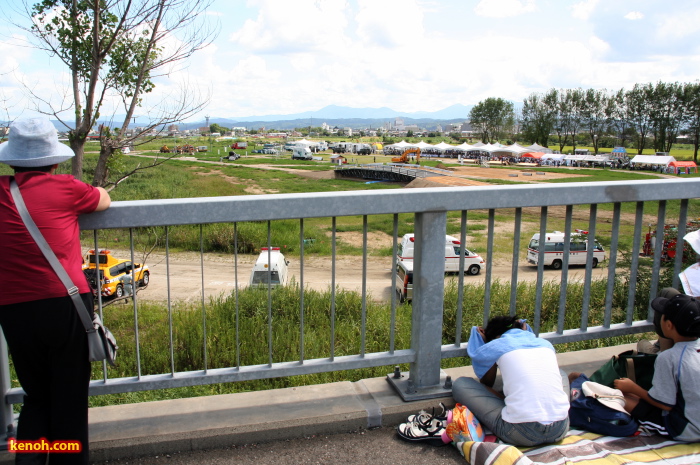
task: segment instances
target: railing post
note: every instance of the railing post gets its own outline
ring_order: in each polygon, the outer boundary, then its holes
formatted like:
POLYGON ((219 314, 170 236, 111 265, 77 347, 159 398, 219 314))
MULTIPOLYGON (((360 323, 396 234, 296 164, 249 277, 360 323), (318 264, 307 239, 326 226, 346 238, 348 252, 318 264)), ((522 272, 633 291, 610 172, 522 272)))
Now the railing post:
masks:
MULTIPOLYGON (((13 406, 5 400, 5 394, 11 389, 11 381, 9 365, 9 358, 7 346, 4 336, 0 337, 0 387, 2 394, 2 402, 0 406, 0 440, 4 450, 10 436, 15 436, 13 406)), ((0 335, 3 333, 0 330, 0 335)))
POLYGON ((393 384, 403 399, 409 401, 450 395, 451 389, 445 388, 446 374, 440 369, 441 355, 444 294, 446 217, 446 212, 416 213, 414 231, 415 237, 414 252, 411 349, 415 352, 415 361, 411 363, 409 373, 403 373, 398 379, 395 374, 388 376, 389 381, 393 384))

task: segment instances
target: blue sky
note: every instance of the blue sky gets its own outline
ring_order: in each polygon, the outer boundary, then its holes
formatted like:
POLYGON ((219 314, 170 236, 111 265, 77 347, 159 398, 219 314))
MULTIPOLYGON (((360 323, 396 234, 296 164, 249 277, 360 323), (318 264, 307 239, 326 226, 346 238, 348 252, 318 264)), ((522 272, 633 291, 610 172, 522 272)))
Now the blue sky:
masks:
MULTIPOLYGON (((187 82, 213 94, 205 113, 216 117, 225 117, 285 114, 317 110, 327 105, 358 107, 389 107, 399 112, 434 111, 456 104, 472 105, 488 97, 501 97, 517 103, 532 92, 543 92, 551 88, 629 88, 635 83, 663 81, 690 82, 700 78, 700 0, 400 0, 214 0, 209 12, 210 19, 222 25, 217 41, 191 58, 184 69, 158 80, 156 92, 147 100, 153 105, 180 82, 187 82)), ((19 82, 23 82, 41 96, 56 101, 69 82, 59 62, 41 52, 16 46, 22 32, 10 29, 12 36, 0 35, 0 95, 12 116, 32 114, 32 104, 19 82)))

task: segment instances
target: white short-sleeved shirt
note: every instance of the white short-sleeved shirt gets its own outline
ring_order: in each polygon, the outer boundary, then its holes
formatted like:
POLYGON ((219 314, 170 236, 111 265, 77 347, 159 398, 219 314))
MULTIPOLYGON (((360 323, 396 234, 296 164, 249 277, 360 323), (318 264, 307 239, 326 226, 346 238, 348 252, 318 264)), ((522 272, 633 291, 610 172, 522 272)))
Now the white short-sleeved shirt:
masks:
POLYGON ((561 375, 556 358, 555 352, 549 348, 516 349, 503 355, 497 361, 503 381, 506 406, 502 409, 502 419, 510 423, 538 422, 547 424, 567 418, 570 404, 568 397, 563 388, 561 375))

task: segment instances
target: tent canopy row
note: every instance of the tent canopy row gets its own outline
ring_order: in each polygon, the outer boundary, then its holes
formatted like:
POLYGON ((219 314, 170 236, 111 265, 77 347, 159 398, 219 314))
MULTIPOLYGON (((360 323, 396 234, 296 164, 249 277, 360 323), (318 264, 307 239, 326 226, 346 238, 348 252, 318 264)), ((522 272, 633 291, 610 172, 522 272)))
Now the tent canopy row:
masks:
POLYGON ((484 144, 480 142, 472 145, 465 143, 455 146, 443 142, 434 145, 421 141, 417 143, 409 143, 403 140, 401 142, 385 146, 392 148, 401 149, 418 148, 422 150, 431 149, 435 149, 440 151, 451 150, 457 150, 466 152, 475 151, 481 151, 491 153, 515 154, 520 155, 530 152, 535 152, 552 153, 552 150, 537 144, 534 144, 528 147, 523 147, 516 143, 508 146, 500 144, 484 144))

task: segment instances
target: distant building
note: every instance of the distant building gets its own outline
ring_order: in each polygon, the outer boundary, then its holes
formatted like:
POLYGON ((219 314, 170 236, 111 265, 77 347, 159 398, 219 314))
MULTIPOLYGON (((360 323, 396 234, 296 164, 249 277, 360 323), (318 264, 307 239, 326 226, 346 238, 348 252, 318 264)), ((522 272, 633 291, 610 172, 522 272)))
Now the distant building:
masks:
POLYGON ((353 131, 352 128, 348 127, 347 127, 343 129, 343 133, 348 136, 352 136, 353 135, 353 131))
POLYGON ((199 130, 200 134, 208 134, 210 132, 210 128, 207 126, 203 126, 205 127, 200 127, 199 130))
POLYGON ((172 132, 175 133, 179 132, 179 126, 176 124, 172 124, 168 126, 168 132, 172 132))
POLYGON ((405 123, 403 118, 399 117, 396 117, 394 123, 394 128, 399 131, 403 131, 406 130, 405 127, 405 123))

